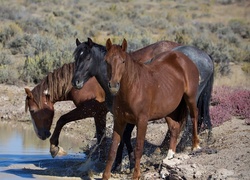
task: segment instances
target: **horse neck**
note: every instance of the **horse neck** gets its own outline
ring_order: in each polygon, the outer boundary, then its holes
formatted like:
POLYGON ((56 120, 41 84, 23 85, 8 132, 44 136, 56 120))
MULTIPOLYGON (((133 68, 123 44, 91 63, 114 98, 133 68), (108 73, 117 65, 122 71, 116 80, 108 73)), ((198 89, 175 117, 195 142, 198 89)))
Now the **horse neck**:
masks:
POLYGON ((69 63, 71 64, 64 64, 61 68, 57 69, 52 73, 51 73, 46 77, 44 81, 44 85, 47 87, 50 97, 51 102, 54 103, 59 101, 63 101, 68 100, 68 95, 72 88, 71 81, 73 75, 74 69, 74 63, 69 63))
MULTIPOLYGON (((135 59, 132 53, 128 53, 126 56, 126 60, 125 63, 126 69, 122 77, 123 77, 122 80, 123 81, 122 84, 125 83, 126 89, 128 87, 134 86, 135 83, 139 81, 140 74, 141 74, 144 68, 144 65, 137 61, 139 60, 135 59)), ((145 72, 144 75, 146 75, 145 72)))
MULTIPOLYGON (((111 111, 112 113, 113 98, 114 98, 112 94, 110 92, 108 86, 109 78, 108 80, 107 69, 107 65, 105 61, 104 62, 104 57, 106 54, 106 50, 104 50, 101 52, 97 52, 95 48, 95 53, 92 53, 96 55, 94 58, 96 63, 94 67, 95 67, 95 72, 94 70, 93 76, 95 76, 98 82, 101 86, 105 92, 105 101, 110 112, 111 111), (97 67, 99 68, 96 68, 97 67)), ((98 51, 100 51, 99 49, 98 51)))

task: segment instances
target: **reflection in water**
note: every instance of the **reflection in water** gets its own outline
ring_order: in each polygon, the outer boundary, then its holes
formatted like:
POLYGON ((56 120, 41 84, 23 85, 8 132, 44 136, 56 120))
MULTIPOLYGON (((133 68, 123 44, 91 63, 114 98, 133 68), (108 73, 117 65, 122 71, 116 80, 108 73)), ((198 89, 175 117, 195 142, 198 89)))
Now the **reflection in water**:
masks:
MULTIPOLYGON (((61 146, 68 152, 68 155, 63 157, 58 157, 54 159, 50 156, 49 148, 50 144, 48 139, 44 141, 40 140, 36 135, 33 129, 25 129, 21 127, 17 126, 17 127, 10 126, 10 124, 0 121, 0 180, 6 179, 21 180, 19 179, 33 178, 37 179, 36 175, 45 175, 45 174, 50 175, 50 171, 57 172, 56 168, 59 170, 57 176, 63 175, 63 173, 71 164, 83 162, 85 155, 81 153, 80 154, 79 143, 80 140, 73 140, 61 134, 59 141, 61 146)), ((52 179, 50 178, 46 178, 42 176, 41 179, 52 179)))
MULTIPOLYGON (((32 160, 33 156, 33 160, 37 160, 36 158, 43 159, 44 158, 51 158, 49 151, 50 144, 48 139, 44 141, 39 139, 36 135, 33 129, 25 129, 21 127, 15 127, 11 126, 7 123, 0 122, 0 160, 8 160, 6 159, 13 160, 32 160)), ((79 140, 75 141, 61 134, 59 141, 60 141, 60 146, 62 146, 70 155, 75 154, 80 152, 79 145, 79 140)), ((83 157, 84 156, 79 154, 73 156, 79 156, 83 157)))
MULTIPOLYGON (((0 122, 0 154, 46 154, 50 155, 49 150, 50 144, 48 139, 44 141, 39 139, 36 135, 33 129, 25 129, 21 127, 13 127, 8 124, 9 123, 4 123, 0 122)), ((65 136, 64 137, 62 132, 59 140, 60 142, 60 146, 61 146, 69 153, 77 153, 80 151, 79 146, 79 140, 75 141, 65 136)))

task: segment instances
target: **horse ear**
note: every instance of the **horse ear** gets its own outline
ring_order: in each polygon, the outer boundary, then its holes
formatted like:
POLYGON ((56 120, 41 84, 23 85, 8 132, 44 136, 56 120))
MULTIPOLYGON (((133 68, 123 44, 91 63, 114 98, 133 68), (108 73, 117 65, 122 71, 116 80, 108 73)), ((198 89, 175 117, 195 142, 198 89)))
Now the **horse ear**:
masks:
POLYGON ((121 45, 123 51, 126 51, 127 49, 127 42, 125 38, 124 39, 122 43, 122 47, 121 45))
POLYGON ((88 44, 91 48, 93 46, 93 42, 91 38, 88 38, 88 44))
POLYGON ((110 39, 110 37, 106 42, 106 47, 107 51, 109 51, 112 45, 112 43, 110 39))
POLYGON ((33 95, 29 88, 24 88, 27 95, 27 97, 31 98, 32 99, 33 99, 33 95))
POLYGON ((81 43, 77 37, 76 40, 76 44, 78 47, 81 43))

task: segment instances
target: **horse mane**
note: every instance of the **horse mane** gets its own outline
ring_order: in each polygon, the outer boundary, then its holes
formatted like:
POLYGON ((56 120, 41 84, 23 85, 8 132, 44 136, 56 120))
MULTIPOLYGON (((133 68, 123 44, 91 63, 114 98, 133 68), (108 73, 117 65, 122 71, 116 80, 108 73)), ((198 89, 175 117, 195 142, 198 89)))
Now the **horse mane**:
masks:
POLYGON ((66 99, 66 97, 68 93, 72 88, 71 81, 73 75, 75 63, 70 63, 68 64, 64 64, 62 67, 55 70, 54 71, 49 73, 32 91, 32 93, 34 97, 35 102, 38 104, 39 108, 41 108, 42 103, 40 99, 45 92, 46 91, 48 91, 49 99, 52 103, 53 102, 66 99))

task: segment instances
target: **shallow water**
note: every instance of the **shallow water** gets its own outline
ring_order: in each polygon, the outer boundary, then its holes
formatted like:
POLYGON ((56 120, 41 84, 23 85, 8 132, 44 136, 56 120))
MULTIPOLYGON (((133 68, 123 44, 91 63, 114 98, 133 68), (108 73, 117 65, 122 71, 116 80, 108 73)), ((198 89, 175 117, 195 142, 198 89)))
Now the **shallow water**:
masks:
POLYGON ((57 157, 53 159, 50 155, 49 150, 49 139, 43 141, 38 138, 33 130, 34 129, 24 129, 21 127, 11 127, 8 123, 4 123, 0 122, 0 180, 7 179, 15 180, 26 179, 52 179, 50 178, 42 177, 40 178, 35 175, 44 175, 42 171, 46 169, 58 167, 64 168, 63 163, 67 162, 67 164, 78 161, 80 162, 84 160, 85 156, 83 153, 78 153, 82 150, 79 149, 79 142, 66 137, 61 134, 59 141, 61 146, 68 152, 68 155, 61 157, 57 157))

